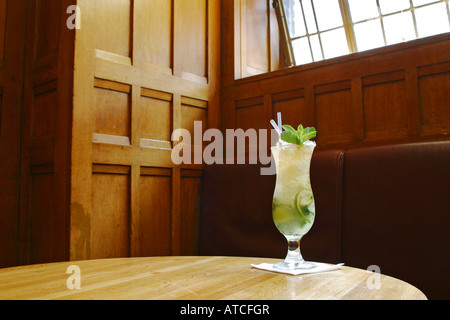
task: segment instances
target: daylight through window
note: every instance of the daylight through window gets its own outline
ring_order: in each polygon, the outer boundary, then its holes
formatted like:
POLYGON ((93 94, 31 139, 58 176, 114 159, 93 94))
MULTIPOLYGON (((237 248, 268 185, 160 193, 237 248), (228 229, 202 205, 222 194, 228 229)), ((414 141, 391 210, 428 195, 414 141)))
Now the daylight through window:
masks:
POLYGON ((353 52, 358 52, 438 34, 450 31, 450 23, 449 0, 289 0, 274 0, 274 6, 277 12, 286 42, 287 57, 290 57, 287 65, 300 65, 344 55, 353 52))

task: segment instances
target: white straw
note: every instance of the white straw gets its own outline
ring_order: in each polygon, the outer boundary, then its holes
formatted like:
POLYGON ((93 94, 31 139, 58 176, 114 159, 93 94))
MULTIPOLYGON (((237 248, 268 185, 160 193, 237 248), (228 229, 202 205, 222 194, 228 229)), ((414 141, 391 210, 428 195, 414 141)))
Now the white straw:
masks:
POLYGON ((270 123, 271 123, 273 127, 279 135, 280 137, 282 132, 282 131, 278 126, 274 120, 271 120, 270 123))
POLYGON ((283 128, 282 123, 282 116, 281 112, 279 112, 277 113, 278 119, 278 126, 281 132, 282 132, 283 128))

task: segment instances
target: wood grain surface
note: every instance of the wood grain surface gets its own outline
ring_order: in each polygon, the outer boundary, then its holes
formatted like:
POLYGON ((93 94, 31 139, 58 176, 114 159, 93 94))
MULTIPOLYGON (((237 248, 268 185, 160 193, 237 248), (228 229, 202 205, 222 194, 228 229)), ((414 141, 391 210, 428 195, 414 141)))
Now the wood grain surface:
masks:
POLYGON ((151 258, 141 258, 107 259, 46 264, 0 269, 0 300, 137 300, 291 300, 295 299, 346 300, 426 300, 425 295, 418 289, 403 281, 384 275, 379 275, 379 289, 369 289, 374 273, 359 269, 348 267, 324 273, 294 276, 268 272, 253 268, 250 264, 271 263, 278 261, 273 259, 226 257, 155 257, 151 258), (80 289, 69 289, 68 284, 77 284, 73 280, 77 274, 71 272, 67 273, 69 266, 78 266, 80 289))

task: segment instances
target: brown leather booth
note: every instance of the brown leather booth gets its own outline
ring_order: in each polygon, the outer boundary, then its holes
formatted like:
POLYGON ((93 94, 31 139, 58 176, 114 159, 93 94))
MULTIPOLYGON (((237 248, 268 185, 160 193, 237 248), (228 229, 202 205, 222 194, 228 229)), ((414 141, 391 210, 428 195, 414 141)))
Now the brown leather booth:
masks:
MULTIPOLYGON (((383 273, 411 283, 423 291, 429 299, 449 299, 450 239, 450 140, 441 142, 413 143, 343 149, 315 151, 311 166, 311 180, 316 202, 316 219, 313 227, 302 241, 302 255, 308 260, 336 263, 343 262, 348 265, 365 269, 372 265, 377 265, 383 273)), ((271 205, 276 176, 261 176, 259 165, 214 165, 205 168, 200 241, 202 255, 245 256, 284 258, 287 248, 284 238, 274 226, 271 214, 271 205)))
POLYGON ((345 174, 344 182, 342 244, 344 261, 350 265, 363 268, 372 265, 378 265, 383 273, 402 279, 418 287, 431 299, 450 299, 450 291, 450 141, 445 142, 418 143, 357 149, 346 151, 344 168, 345 174))

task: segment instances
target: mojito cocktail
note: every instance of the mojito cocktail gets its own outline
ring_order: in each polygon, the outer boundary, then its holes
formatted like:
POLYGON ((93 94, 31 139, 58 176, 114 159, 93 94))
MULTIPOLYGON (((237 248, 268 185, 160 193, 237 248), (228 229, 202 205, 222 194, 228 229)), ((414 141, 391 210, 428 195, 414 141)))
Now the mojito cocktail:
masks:
POLYGON ((286 238, 288 242, 288 255, 284 261, 275 265, 276 268, 285 269, 302 269, 314 267, 314 264, 305 262, 300 252, 300 241, 305 234, 309 232, 314 222, 315 216, 315 202, 310 180, 310 166, 312 157, 316 144, 310 140, 300 144, 293 144, 280 141, 276 146, 272 147, 272 152, 276 165, 277 175, 272 207, 273 220, 277 228, 286 238))

